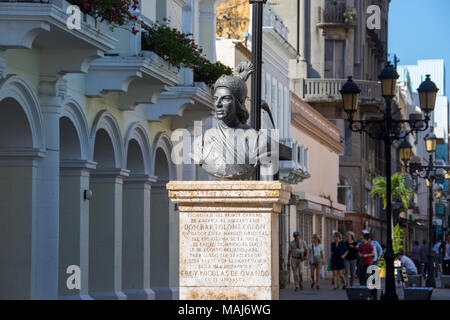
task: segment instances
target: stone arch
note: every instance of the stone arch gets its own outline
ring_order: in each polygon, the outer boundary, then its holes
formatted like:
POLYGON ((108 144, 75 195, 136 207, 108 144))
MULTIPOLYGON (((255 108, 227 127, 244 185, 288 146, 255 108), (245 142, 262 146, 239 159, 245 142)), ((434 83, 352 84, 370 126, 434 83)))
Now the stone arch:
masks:
MULTIPOLYGON (((61 122, 66 122, 62 124, 60 131, 64 130, 64 125, 73 126, 69 129, 73 130, 74 129, 77 135, 80 151, 79 157, 76 159, 83 160, 89 160, 91 152, 90 149, 89 132, 89 128, 87 120, 85 115, 81 107, 77 101, 69 97, 64 103, 60 116, 61 122), (70 120, 71 124, 68 123, 63 118, 70 120)), ((61 141, 60 145, 64 145, 67 141, 61 141)))
POLYGON ((40 106, 37 98, 33 91, 26 81, 20 77, 15 75, 11 75, 0 81, 0 102, 5 100, 11 102, 13 99, 22 109, 28 122, 32 141, 31 145, 26 147, 41 150, 45 150, 45 137, 43 133, 43 122, 40 110, 40 106))
POLYGON ((155 140, 156 141, 154 145, 152 156, 152 175, 159 177, 160 175, 157 171, 157 167, 160 163, 156 160, 162 160, 161 156, 162 156, 161 152, 163 153, 165 158, 167 161, 167 165, 168 169, 167 176, 164 180, 176 180, 176 168, 171 159, 171 154, 173 146, 170 138, 165 132, 158 134, 155 140))
POLYGON ((151 168, 151 162, 152 150, 150 144, 150 140, 144 126, 138 122, 133 122, 129 127, 125 136, 124 154, 125 156, 125 167, 132 170, 132 175, 135 168, 130 162, 134 159, 129 157, 134 155, 129 155, 129 147, 134 148, 136 152, 138 147, 142 155, 143 169, 141 173, 146 174, 150 174, 151 168))
POLYGON ((94 160, 95 152, 95 144, 99 131, 102 136, 101 137, 106 142, 108 137, 112 146, 114 151, 114 168, 124 168, 124 162, 123 141, 119 126, 116 120, 112 114, 105 110, 98 113, 91 130, 90 143, 90 159, 94 160), (107 134, 107 138, 105 134, 107 134))

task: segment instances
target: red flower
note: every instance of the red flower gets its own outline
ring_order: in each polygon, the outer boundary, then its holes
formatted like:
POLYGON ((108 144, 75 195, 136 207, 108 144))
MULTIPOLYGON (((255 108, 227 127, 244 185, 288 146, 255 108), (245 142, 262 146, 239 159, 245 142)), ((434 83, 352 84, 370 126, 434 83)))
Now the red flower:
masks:
POLYGON ((137 30, 133 25, 132 30, 131 32, 135 35, 140 31, 138 30, 137 30))
POLYGON ((186 35, 183 34, 179 35, 180 40, 181 39, 184 39, 186 37, 184 36, 186 35))
POLYGON ((89 8, 89 4, 86 2, 83 3, 83 8, 87 10, 89 8))

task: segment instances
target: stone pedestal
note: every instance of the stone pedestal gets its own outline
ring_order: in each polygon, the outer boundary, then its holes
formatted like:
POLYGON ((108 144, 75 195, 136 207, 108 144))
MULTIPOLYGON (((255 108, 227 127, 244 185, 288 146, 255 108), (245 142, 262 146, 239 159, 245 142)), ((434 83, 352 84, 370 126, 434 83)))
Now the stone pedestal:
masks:
POLYGON ((172 181, 167 184, 170 199, 178 204, 180 219, 180 300, 223 300, 228 299, 251 300, 279 300, 279 251, 278 218, 282 205, 288 203, 290 196, 290 188, 277 181, 172 181))

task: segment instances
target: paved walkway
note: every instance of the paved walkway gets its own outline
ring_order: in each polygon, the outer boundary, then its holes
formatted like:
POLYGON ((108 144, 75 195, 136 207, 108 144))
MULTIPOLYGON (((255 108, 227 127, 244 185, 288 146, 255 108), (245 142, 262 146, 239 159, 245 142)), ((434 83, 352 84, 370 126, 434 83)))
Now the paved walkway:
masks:
MULTIPOLYGON (((321 280, 319 284, 320 288, 319 290, 315 289, 311 289, 311 282, 307 280, 304 284, 304 289, 296 292, 294 290, 294 285, 290 285, 284 289, 280 291, 280 300, 348 300, 347 298, 346 291, 342 289, 333 290, 333 288, 331 284, 331 280, 321 280)), ((434 288, 432 296, 432 300, 450 300, 450 289, 440 289, 440 282, 437 278, 437 284, 438 288, 434 288)), ((402 301, 404 297, 403 287, 397 286, 397 294, 402 301)), ((384 292, 384 278, 382 281, 382 289, 384 292)), ((379 290, 379 294, 382 292, 379 290)))

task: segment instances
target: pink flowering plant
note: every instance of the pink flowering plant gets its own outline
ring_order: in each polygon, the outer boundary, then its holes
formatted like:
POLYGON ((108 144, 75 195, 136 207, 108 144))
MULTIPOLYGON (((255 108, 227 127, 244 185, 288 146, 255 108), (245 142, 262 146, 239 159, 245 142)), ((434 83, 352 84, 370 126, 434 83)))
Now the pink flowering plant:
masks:
MULTIPOLYGON (((92 16, 96 19, 98 18, 102 21, 107 21, 112 24, 112 27, 117 26, 121 26, 137 22, 137 16, 131 13, 130 8, 136 10, 139 5, 139 0, 68 0, 69 3, 79 6, 82 12, 92 16)), ((139 32, 133 24, 131 32, 136 35, 139 32)))
POLYGON ((182 33, 178 29, 169 27, 169 20, 165 19, 163 23, 155 23, 149 26, 143 26, 142 43, 142 49, 152 51, 159 55, 171 65, 178 68, 184 67, 194 69, 194 81, 202 81, 210 85, 216 81, 222 74, 231 74, 233 70, 219 62, 213 64, 203 56, 203 50, 198 46, 192 38, 192 34, 188 33, 182 33))

